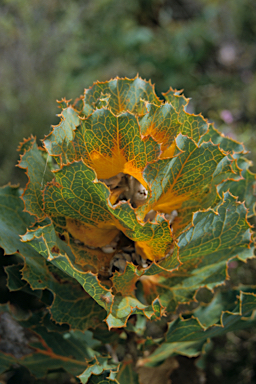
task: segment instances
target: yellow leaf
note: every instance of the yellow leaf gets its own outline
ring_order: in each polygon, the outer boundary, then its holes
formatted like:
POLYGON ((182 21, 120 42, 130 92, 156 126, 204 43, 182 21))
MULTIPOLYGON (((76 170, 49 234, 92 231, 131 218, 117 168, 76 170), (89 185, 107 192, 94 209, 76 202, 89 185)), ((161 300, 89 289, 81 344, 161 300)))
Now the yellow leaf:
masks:
POLYGON ((85 244, 92 247, 102 247, 110 243, 117 235, 120 231, 113 225, 109 224, 109 228, 102 228, 80 222, 78 220, 72 219, 67 218, 67 230, 74 238, 79 240, 85 244))

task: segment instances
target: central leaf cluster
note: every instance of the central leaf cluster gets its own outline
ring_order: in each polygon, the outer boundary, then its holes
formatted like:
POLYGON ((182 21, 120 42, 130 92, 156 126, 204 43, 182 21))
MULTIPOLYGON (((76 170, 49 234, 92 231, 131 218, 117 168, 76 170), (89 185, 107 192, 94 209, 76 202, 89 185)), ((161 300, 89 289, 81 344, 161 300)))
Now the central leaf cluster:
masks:
MULTIPOLYGON (((138 311, 146 311, 142 304, 123 303, 128 312, 120 312, 121 305, 115 313, 112 293, 107 302, 100 297, 106 292, 133 294, 136 283, 140 278, 147 296, 152 299, 148 317, 161 312, 162 307, 175 306, 177 302, 188 300, 196 289, 192 283, 186 294, 175 293, 166 300, 165 293, 160 303, 155 303, 155 297, 159 295, 157 285, 162 286, 166 275, 174 277, 178 268, 180 276, 193 270, 204 263, 209 248, 213 255, 217 248, 216 265, 223 261, 223 251, 230 250, 230 237, 226 238, 224 224, 235 228, 237 243, 232 252, 225 252, 230 258, 240 247, 240 254, 250 247, 250 237, 245 208, 241 207, 234 196, 238 196, 240 201, 245 200, 251 215, 253 211, 253 202, 248 191, 253 187, 254 178, 248 169, 249 164, 243 158, 245 152, 242 145, 222 135, 200 115, 189 114, 186 110, 188 99, 173 89, 164 94, 165 102, 157 97, 151 84, 138 78, 132 79, 116 79, 103 83, 96 83, 71 105, 64 98, 60 103, 61 111, 61 121, 43 141, 43 149, 38 147, 33 137, 23 142, 19 148, 22 155, 19 165, 27 170, 29 181, 22 196, 27 211, 35 217, 35 224, 23 238, 40 253, 74 277, 75 269, 82 280, 80 273, 96 276, 93 285, 96 293, 90 293, 98 303, 111 312, 112 317, 126 319, 135 306, 138 311), (224 216, 229 217, 226 211, 219 222, 222 230, 216 231, 215 216, 223 212, 223 206, 233 211, 228 224, 224 216), (238 224, 237 211, 243 225, 238 224), (65 259, 64 268, 60 261, 65 259)), ((81 283, 89 293, 87 283, 81 283)))

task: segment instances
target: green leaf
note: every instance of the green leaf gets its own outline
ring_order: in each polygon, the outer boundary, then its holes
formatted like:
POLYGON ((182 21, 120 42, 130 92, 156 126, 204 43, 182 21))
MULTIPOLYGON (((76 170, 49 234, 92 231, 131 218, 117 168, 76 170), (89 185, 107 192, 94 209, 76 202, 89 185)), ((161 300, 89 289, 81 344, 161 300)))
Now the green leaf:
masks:
POLYGON ((238 197, 239 201, 244 202, 248 210, 248 217, 252 217, 255 213, 256 197, 256 175, 249 170, 250 162, 244 158, 239 158, 237 161, 238 166, 242 169, 242 180, 227 180, 218 187, 218 191, 221 195, 225 191, 229 190, 233 195, 238 197))
POLYGON ((189 102, 189 99, 187 98, 182 94, 181 94, 183 90, 175 90, 171 87, 170 87, 169 91, 165 93, 163 93, 163 95, 168 102, 172 104, 176 111, 179 111, 177 112, 183 111, 183 108, 187 106, 189 102))
MULTIPOLYGON (((82 384, 86 384, 91 376, 92 375, 101 375, 105 370, 108 374, 113 371, 116 371, 117 367, 117 365, 109 362, 109 359, 106 357, 95 357, 95 359, 90 362, 89 361, 88 367, 82 374, 78 376, 82 384)), ((104 381, 95 381, 98 383, 104 383, 105 379, 102 380, 104 381)), ((107 384, 111 381, 106 381, 107 384)))
POLYGON ((113 283, 113 285, 116 291, 121 293, 124 295, 128 295, 135 290, 135 285, 138 280, 143 273, 143 271, 139 271, 136 266, 132 263, 127 263, 126 266, 124 273, 115 272, 112 278, 111 279, 113 283))
POLYGON ((74 132, 76 128, 80 123, 80 120, 78 116, 78 112, 70 106, 63 110, 61 114, 61 121, 58 125, 54 127, 52 132, 44 139, 44 145, 48 153, 52 156, 58 157, 58 161, 61 164, 69 162, 69 157, 73 155, 73 147, 71 142, 74 138, 74 132))
POLYGON ((54 299, 53 304, 49 307, 52 317, 56 321, 61 324, 69 324, 71 328, 83 331, 89 328, 95 328, 101 324, 105 317, 105 312, 91 297, 87 296, 78 284, 74 285, 66 284, 63 286, 59 284, 58 288, 54 291, 54 299))
POLYGON ((41 299, 42 293, 40 290, 33 291, 28 283, 28 282, 23 279, 22 278, 22 271, 23 265, 21 264, 14 264, 16 265, 11 265, 4 268, 5 271, 7 275, 7 286, 10 292, 11 291, 22 291, 35 296, 41 299))
POLYGON ((12 255, 10 254, 21 253, 26 252, 27 247, 22 243, 20 241, 20 234, 24 234, 29 226, 34 224, 34 218, 26 212, 24 212, 24 204, 20 197, 22 191, 20 191, 18 187, 13 187, 9 185, 0 189, 0 244, 2 248, 4 248, 6 254, 12 255))
POLYGON ((144 172, 144 177, 151 189, 151 195, 147 202, 136 210, 139 217, 144 217, 146 213, 152 209, 169 214, 174 210, 178 210, 179 216, 174 225, 174 231, 181 230, 190 222, 193 212, 203 208, 207 208, 217 200, 216 184, 232 174, 231 161, 221 152, 219 148, 211 143, 204 143, 199 146, 192 140, 185 136, 179 135, 176 139, 176 143, 178 148, 172 159, 162 159, 148 165, 144 172))
POLYGON ((23 266, 22 264, 16 264, 14 265, 8 266, 4 268, 7 275, 7 286, 11 292, 12 291, 22 290, 27 286, 27 282, 23 280, 22 279, 21 270, 23 266))
MULTIPOLYGON (((60 276, 61 271, 45 261, 42 256, 37 254, 32 265, 26 256, 26 264, 22 271, 23 278, 27 281, 33 289, 50 289, 54 297, 51 305, 49 308, 52 318, 57 322, 61 324, 66 323, 73 329, 84 330, 90 328, 94 328, 100 325, 105 316, 105 311, 89 296, 82 290, 80 285, 74 279, 70 279, 68 275, 60 276)), ((26 247, 30 248, 33 254, 33 250, 28 243, 26 247)))
POLYGON ((170 343, 174 342, 189 341, 194 341, 219 336, 231 331, 246 328, 256 322, 255 315, 252 315, 252 311, 256 310, 256 295, 253 293, 240 292, 240 304, 236 306, 231 312, 226 311, 222 313, 219 323, 208 328, 203 327, 197 318, 182 319, 178 319, 171 323, 169 325, 168 331, 166 335, 166 342, 170 343))
MULTIPOLYGON (((43 206, 42 191, 46 183, 52 180, 53 176, 47 165, 47 159, 43 155, 43 151, 38 148, 35 139, 31 138, 30 146, 23 154, 19 163, 19 167, 26 169, 26 171, 29 181, 23 193, 22 197, 24 201, 26 210, 28 212, 32 215, 36 215, 38 219, 42 219, 45 217, 45 213, 43 211, 43 206)), ((23 153, 24 146, 20 147, 20 149, 23 153)), ((25 140, 26 146, 28 144, 25 140)))
MULTIPOLYGON (((146 103, 148 113, 141 117, 139 120, 141 134, 144 136, 150 135, 157 141, 155 142, 161 143, 161 150, 162 152, 169 148, 172 144, 176 135, 180 131, 181 124, 178 120, 178 116, 176 111, 171 105, 167 103, 159 106, 154 104, 146 103)), ((161 154, 161 158, 165 155, 161 154)))
POLYGON ((178 121, 181 125, 179 131, 184 135, 186 135, 191 138, 197 143, 200 138, 207 130, 209 125, 207 121, 200 115, 191 114, 186 112, 186 106, 188 105, 189 99, 185 98, 184 95, 179 94, 183 91, 172 90, 174 89, 170 88, 168 92, 163 94, 166 100, 174 107, 178 114, 178 121))
POLYGON ((209 127, 208 131, 202 136, 200 140, 200 145, 202 142, 206 142, 210 141, 215 144, 219 145, 221 149, 225 151, 227 153, 237 153, 235 154, 242 153, 246 153, 243 144, 236 141, 228 137, 221 133, 215 128, 214 128, 213 124, 210 124, 209 127))
POLYGON ((96 220, 100 218, 101 222, 107 226, 111 224, 112 218, 107 206, 107 199, 109 196, 109 191, 105 184, 98 182, 94 182, 96 178, 95 172, 81 161, 66 165, 60 170, 55 172, 55 178, 56 180, 46 186, 44 193, 45 212, 49 215, 54 216, 63 216, 81 221, 87 224, 94 225, 96 220))
MULTIPOLYGON (((223 201, 216 208, 216 210, 209 209, 205 211, 194 213, 193 218, 192 225, 181 234, 178 239, 179 255, 179 259, 182 264, 177 271, 174 271, 170 277, 156 276, 151 285, 149 275, 149 288, 147 287, 148 298, 149 300, 158 295, 163 306, 167 307, 168 311, 174 311, 178 303, 187 303, 193 299, 197 289, 203 286, 207 287, 211 289, 223 283, 227 276, 226 270, 228 261, 234 257, 238 257, 242 260, 253 257, 253 250, 251 247, 251 235, 250 226, 246 219, 246 215, 247 211, 244 205, 236 201, 235 197, 225 192, 223 201)), ((141 282, 147 284, 146 280, 141 282)))
POLYGON ((147 82, 138 77, 134 79, 121 79, 117 78, 103 83, 99 82, 95 83, 89 90, 85 90, 84 101, 84 112, 86 115, 90 113, 95 109, 107 106, 112 113, 119 114, 126 110, 138 114, 144 111, 145 113, 145 108, 142 108, 141 103, 141 99, 156 104, 161 104, 155 93, 154 88, 149 81, 147 82))
MULTIPOLYGON (((193 317, 186 319, 179 318, 170 323, 165 337, 166 341, 152 353, 150 357, 143 360, 144 364, 147 366, 153 366, 164 360, 168 357, 177 353, 191 356, 191 347, 195 348, 195 352, 200 353, 206 339, 222 335, 230 331, 242 329, 249 327, 256 323, 255 313, 251 314, 256 308, 256 295, 253 293, 240 292, 239 305, 233 304, 233 311, 223 311, 217 323, 208 327, 204 327, 197 318, 193 317)), ((224 296, 224 301, 215 299, 213 306, 218 308, 211 308, 211 313, 220 310, 219 306, 221 305, 221 309, 224 310, 226 306, 226 301, 224 296)), ((202 315, 203 310, 199 309, 200 317, 203 318, 202 315)), ((209 310, 206 307, 205 311, 209 310)))
POLYGON ((207 268, 218 263, 226 263, 230 258, 247 252, 247 257, 252 257, 253 253, 250 247, 251 239, 251 235, 250 226, 246 219, 247 211, 244 205, 236 201, 236 198, 227 192, 223 196, 223 201, 217 206, 215 210, 209 209, 204 212, 196 212, 193 216, 192 226, 180 235, 178 244, 179 248, 179 257, 182 263, 189 265, 189 269, 199 264, 199 268, 207 268))
POLYGON ((141 360, 141 364, 142 364, 146 367, 152 367, 156 366, 171 356, 180 355, 191 357, 195 357, 200 355, 207 341, 203 340, 204 341, 190 342, 162 343, 149 357, 141 360))

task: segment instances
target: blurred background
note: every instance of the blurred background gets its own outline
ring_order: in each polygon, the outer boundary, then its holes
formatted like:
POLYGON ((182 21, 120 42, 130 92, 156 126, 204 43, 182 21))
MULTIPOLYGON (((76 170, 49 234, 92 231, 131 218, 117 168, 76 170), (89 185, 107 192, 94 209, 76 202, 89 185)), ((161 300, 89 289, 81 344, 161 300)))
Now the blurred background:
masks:
MULTIPOLYGON (((59 0, 1 0, 0 7, 0 186, 8 182, 26 184, 26 178, 23 171, 14 166, 18 159, 16 149, 20 141, 32 133, 40 141, 59 120, 56 99, 77 97, 96 80, 104 81, 117 76, 133 77, 138 73, 143 78, 152 80, 159 96, 171 87, 185 90, 185 95, 191 98, 190 112, 201 113, 216 123, 216 127, 233 138, 243 142, 250 153, 248 157, 256 162, 256 134, 256 0, 59 0)), ((200 377, 196 376, 194 360, 179 356, 181 367, 188 367, 176 371, 171 378, 173 383, 203 383, 247 384, 256 383, 256 329, 230 333, 226 336, 214 339, 209 346, 208 354, 199 360, 198 366, 204 369, 200 377)), ((235 283, 247 283, 248 278, 254 285, 256 266, 249 262, 241 270, 240 275, 234 270, 231 280, 235 283)))
MULTIPOLYGON (((192 98, 189 112, 202 113, 217 125, 221 131, 243 142, 249 151, 253 151, 256 141, 254 132, 256 119, 256 0, 73 0, 2 0, 0 4, 0 154, 0 174, 1 186, 9 181, 23 185, 26 181, 23 172, 14 167, 18 157, 16 149, 20 141, 32 133, 39 141, 50 130, 50 126, 58 123, 56 99, 77 97, 96 80, 107 80, 116 76, 134 77, 137 73, 143 78, 152 80, 156 85, 156 92, 160 95, 171 87, 184 90, 186 96, 192 98)), ((253 154, 248 155, 253 160, 253 154)))

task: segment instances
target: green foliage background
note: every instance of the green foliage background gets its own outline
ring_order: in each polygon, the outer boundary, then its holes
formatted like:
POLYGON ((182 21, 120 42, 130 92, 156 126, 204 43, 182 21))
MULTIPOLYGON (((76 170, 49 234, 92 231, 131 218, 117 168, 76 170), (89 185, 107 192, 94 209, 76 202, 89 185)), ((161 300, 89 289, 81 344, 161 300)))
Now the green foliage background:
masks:
POLYGON ((116 76, 134 77, 138 72, 142 78, 151 79, 157 86, 156 90, 159 95, 169 87, 185 89, 185 94, 192 98, 191 109, 215 121, 220 129, 243 142, 249 150, 253 149, 256 141, 253 134, 253 125, 255 120, 256 88, 256 48, 255 44, 256 30, 256 5, 254 0, 129 0, 71 0, 64 1, 54 0, 49 2, 30 0, 3 0, 0 5, 0 41, 1 63, 0 80, 0 128, 1 132, 0 153, 1 168, 0 173, 1 185, 11 180, 25 182, 22 173, 12 167, 18 157, 17 153, 13 150, 22 139, 32 133, 41 139, 49 130, 51 124, 58 123, 56 99, 61 97, 72 98, 79 94, 96 80, 104 81, 116 76))

